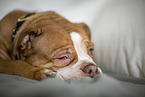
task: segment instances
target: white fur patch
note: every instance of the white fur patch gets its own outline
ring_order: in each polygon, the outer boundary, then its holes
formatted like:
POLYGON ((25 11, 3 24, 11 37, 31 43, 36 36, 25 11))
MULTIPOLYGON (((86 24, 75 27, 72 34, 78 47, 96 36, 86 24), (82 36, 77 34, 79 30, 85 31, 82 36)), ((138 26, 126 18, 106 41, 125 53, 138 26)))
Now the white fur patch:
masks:
POLYGON ((72 66, 74 67, 78 66, 80 63, 85 62, 90 63, 94 63, 95 64, 92 58, 88 55, 86 46, 85 45, 83 41, 83 39, 79 33, 73 32, 69 35, 71 35, 71 38, 73 42, 75 49, 77 53, 78 59, 77 63, 74 65, 72 66))
POLYGON ((53 70, 45 69, 43 72, 46 76, 53 77, 56 75, 56 72, 51 71, 53 70))

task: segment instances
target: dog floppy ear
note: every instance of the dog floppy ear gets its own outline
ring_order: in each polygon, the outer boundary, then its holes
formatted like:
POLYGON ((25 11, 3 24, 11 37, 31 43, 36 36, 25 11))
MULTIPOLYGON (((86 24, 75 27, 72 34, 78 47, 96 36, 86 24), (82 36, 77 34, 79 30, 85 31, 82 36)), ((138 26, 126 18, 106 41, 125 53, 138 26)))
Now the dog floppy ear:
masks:
POLYGON ((87 25, 84 23, 80 23, 82 27, 85 31, 90 39, 91 39, 91 33, 89 28, 88 25, 87 25))
POLYGON ((31 45, 33 40, 34 40, 34 38, 40 35, 41 34, 42 34, 39 28, 26 28, 20 35, 16 37, 18 39, 15 39, 13 44, 12 45, 13 54, 16 59, 22 59, 23 61, 24 57, 29 56, 32 52, 31 47, 33 46, 31 45))

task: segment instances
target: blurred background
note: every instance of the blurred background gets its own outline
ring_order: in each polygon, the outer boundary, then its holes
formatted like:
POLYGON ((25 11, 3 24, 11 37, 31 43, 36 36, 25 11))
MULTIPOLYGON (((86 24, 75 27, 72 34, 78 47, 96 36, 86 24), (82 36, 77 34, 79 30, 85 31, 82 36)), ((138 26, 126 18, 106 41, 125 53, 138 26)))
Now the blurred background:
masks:
POLYGON ((90 19, 88 18, 94 18, 95 15, 100 8, 101 7, 107 2, 109 1, 107 0, 60 0, 30 0, 12 0, 14 1, 8 0, 0 0, 0 19, 6 15, 9 12, 13 10, 18 9, 29 11, 50 11, 48 10, 54 11, 62 15, 73 22, 79 22, 81 21, 86 22, 90 24, 90 19), (93 16, 94 11, 95 13, 93 16))
POLYGON ((92 41, 94 42, 95 48, 94 55, 94 59, 98 66, 102 68, 103 72, 118 74, 126 76, 141 77, 145 77, 145 0, 0 0, 0 19, 2 19, 6 14, 15 9, 19 9, 29 11, 50 11, 48 10, 54 11, 60 14, 72 22, 84 22, 90 27, 92 34, 92 41))

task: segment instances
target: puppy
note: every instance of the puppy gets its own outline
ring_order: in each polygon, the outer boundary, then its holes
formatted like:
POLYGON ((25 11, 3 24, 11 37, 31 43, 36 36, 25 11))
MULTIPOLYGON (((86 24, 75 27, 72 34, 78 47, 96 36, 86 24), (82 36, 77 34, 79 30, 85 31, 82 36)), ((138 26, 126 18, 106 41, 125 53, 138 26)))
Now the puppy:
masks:
POLYGON ((10 13, 3 18, 0 22, 0 72, 3 73, 22 76, 28 78, 36 80, 40 80, 53 77, 62 78, 60 79, 66 80, 79 77, 86 77, 84 76, 93 77, 96 75, 101 73, 101 69, 97 67, 95 63, 92 58, 93 58, 93 48, 94 50, 93 44, 90 40, 90 31, 87 25, 83 23, 72 23, 67 20, 54 12, 50 11, 46 12, 34 13, 16 10, 10 13))

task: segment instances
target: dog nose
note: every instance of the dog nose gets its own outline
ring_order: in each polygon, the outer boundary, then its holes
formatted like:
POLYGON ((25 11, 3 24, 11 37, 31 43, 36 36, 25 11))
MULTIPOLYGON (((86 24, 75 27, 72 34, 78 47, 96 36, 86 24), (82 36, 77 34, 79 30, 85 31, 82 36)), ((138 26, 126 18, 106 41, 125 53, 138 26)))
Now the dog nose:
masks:
POLYGON ((97 73, 98 75, 98 70, 97 66, 93 64, 90 64, 86 66, 81 70, 85 73, 88 73, 90 76, 91 77, 93 78, 97 73))

